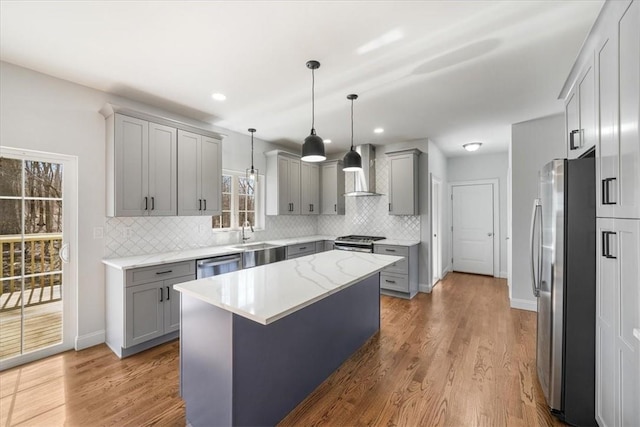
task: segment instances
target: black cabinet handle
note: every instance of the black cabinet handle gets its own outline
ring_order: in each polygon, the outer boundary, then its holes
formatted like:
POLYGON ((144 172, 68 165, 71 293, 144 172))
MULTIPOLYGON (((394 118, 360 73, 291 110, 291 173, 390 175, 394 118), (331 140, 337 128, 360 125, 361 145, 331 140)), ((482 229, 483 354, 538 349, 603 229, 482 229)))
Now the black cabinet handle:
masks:
POLYGON ((610 184, 611 182, 616 180, 615 176, 614 178, 610 178, 602 179, 602 204, 605 205, 615 205, 616 203, 615 201, 611 201, 610 194, 610 184))
POLYGON ((337 204, 334 204, 334 212, 337 212, 337 204))
POLYGON ((396 282, 392 280, 385 279, 385 282, 395 284, 396 282))
POLYGON ((208 200, 204 199, 204 211, 208 210, 207 209, 207 201, 208 200))
POLYGON ((199 203, 199 209, 201 212, 202 208, 202 199, 198 199, 199 203))
POLYGON ((580 146, 579 145, 575 145, 575 134, 579 134, 580 132, 579 128, 574 130, 570 131, 569 137, 570 141, 570 150, 574 150, 580 148, 580 146))
POLYGON ((170 299, 170 287, 168 286, 166 287, 167 291, 167 301, 171 300, 170 299))
POLYGON ((618 233, 607 231, 603 231, 602 234, 602 256, 606 258, 612 259, 616 259, 618 257, 611 255, 610 250, 610 241, 609 237, 612 235, 616 235, 618 233))
POLYGON ((396 252, 396 250, 394 249, 385 248, 385 251, 390 252, 396 252))
POLYGON ((388 206, 388 211, 391 212, 391 203, 389 203, 388 206))
POLYGON ((156 276, 157 275, 167 274, 172 272, 172 270, 166 270, 164 271, 156 272, 156 276))
POLYGON ((163 296, 163 289, 161 288, 159 288, 160 294, 160 302, 163 302, 164 301, 163 296))
POLYGON ((306 247, 300 247, 299 250, 305 250, 308 248, 306 247))
POLYGON ((155 200, 153 199, 155 199, 152 195, 151 200, 151 210, 154 210, 155 208, 155 200))
POLYGON ((144 199, 145 203, 145 207, 144 210, 148 210, 148 197, 145 196, 144 199))

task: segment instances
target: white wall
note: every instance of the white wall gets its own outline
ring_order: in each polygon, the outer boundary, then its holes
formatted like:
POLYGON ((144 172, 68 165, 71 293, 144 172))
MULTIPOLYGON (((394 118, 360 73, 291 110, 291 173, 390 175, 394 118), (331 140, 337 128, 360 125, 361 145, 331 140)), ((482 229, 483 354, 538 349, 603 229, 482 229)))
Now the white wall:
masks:
MULTIPOLYGON (((0 61, 0 144, 4 146, 78 156, 78 204, 80 212, 78 223, 78 285, 78 346, 84 347, 104 341, 105 316, 104 283, 104 270, 101 260, 104 255, 104 239, 93 239, 93 228, 105 226, 105 118, 98 112, 106 102, 110 102, 213 130, 228 135, 223 142, 223 163, 225 168, 243 170, 250 165, 250 145, 248 136, 228 131, 175 114, 29 70, 0 61)), ((256 149, 257 153, 281 147, 256 139, 256 149)), ((261 171, 265 170, 266 163, 263 155, 256 155, 255 164, 261 171)), ((294 230, 308 229, 304 225, 294 230)), ((310 231, 315 232, 315 222, 310 231)))
POLYGON ((533 202, 537 195, 538 171, 547 163, 555 158, 565 158, 567 154, 564 135, 565 127, 563 114, 558 114, 512 125, 512 140, 510 145, 512 222, 511 243, 512 250, 511 255, 512 270, 511 275, 511 307, 536 311, 536 301, 532 293, 529 260, 529 232, 533 202))
MULTIPOLYGON (((439 277, 444 277, 451 268, 450 242, 449 205, 447 198, 446 184, 448 180, 448 170, 447 159, 442 152, 434 142, 428 141, 428 158, 423 160, 427 160, 427 169, 433 176, 441 181, 442 185, 440 194, 441 218, 441 223, 442 229, 440 242, 441 248, 443 270, 439 277)), ((431 232, 430 228, 431 214, 431 205, 429 202, 427 210, 423 206, 421 211, 422 223, 423 224, 421 234, 422 246, 429 255, 426 265, 421 267, 421 277, 424 277, 424 282, 421 280, 421 285, 431 289, 432 271, 430 252, 428 249, 431 244, 431 232), (426 271, 422 271, 423 267, 426 271)), ((421 191, 426 188, 427 194, 426 200, 431 201, 431 190, 428 176, 420 182, 422 184, 421 191)))
MULTIPOLYGON (((499 180, 499 236, 500 240, 499 245, 499 269, 496 273, 499 277, 506 278, 508 269, 507 262, 507 226, 508 222, 507 211, 507 192, 508 152, 503 153, 489 154, 479 154, 448 158, 447 162, 448 170, 448 183, 493 179, 499 180)), ((450 199, 446 202, 450 206, 450 199)), ((448 222, 451 223, 451 217, 448 222)))

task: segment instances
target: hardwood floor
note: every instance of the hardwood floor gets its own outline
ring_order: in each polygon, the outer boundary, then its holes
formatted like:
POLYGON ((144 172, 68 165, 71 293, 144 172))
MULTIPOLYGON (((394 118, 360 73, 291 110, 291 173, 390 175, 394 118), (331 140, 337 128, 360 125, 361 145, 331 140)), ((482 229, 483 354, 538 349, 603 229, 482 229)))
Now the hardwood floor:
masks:
MULTIPOLYGON (((535 313, 510 309, 506 282, 500 279, 455 273, 449 275, 429 294, 420 294, 411 301, 382 297, 382 330, 359 350, 281 422, 281 426, 316 425, 343 426, 349 425, 454 426, 549 426, 562 424, 550 416, 535 376, 535 313)), ((185 425, 184 406, 178 395, 178 342, 174 341, 121 361, 104 345, 78 352, 70 352, 0 373, 0 422, 1 426, 20 425, 185 425)))

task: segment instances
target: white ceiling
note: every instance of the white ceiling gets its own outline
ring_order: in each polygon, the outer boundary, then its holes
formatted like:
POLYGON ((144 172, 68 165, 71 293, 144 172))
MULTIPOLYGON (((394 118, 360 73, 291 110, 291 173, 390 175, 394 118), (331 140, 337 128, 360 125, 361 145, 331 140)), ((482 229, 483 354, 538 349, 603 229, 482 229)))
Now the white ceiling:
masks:
POLYGON ((225 128, 245 133, 248 127, 257 127, 256 138, 277 142, 300 144, 311 128, 311 73, 304 64, 314 58, 323 64, 316 72, 316 128, 319 136, 333 139, 326 152, 335 153, 348 149, 350 134, 350 105, 345 95, 356 92, 360 97, 355 103, 355 143, 385 144, 429 137, 449 156, 463 155, 462 143, 482 140, 481 152, 506 151, 513 123, 563 111, 557 96, 585 38, 602 5, 602 1, 295 1, 212 1, 190 2, 168 1, 64 1, 22 2, 0 1, 0 59, 87 86, 163 107, 225 128), (227 100, 221 103, 210 98, 213 92, 225 93, 227 100), (390 43, 363 53, 382 39, 390 43), (373 134, 373 127, 384 127, 384 134, 373 134))

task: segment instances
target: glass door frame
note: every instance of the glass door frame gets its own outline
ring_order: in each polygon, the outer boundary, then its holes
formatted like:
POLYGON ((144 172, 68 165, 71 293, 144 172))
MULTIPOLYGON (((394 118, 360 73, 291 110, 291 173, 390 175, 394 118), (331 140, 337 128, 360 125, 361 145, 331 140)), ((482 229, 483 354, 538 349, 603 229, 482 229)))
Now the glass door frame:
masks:
POLYGON ((0 361, 0 371, 59 353, 74 348, 78 329, 77 315, 78 311, 78 205, 78 157, 74 156, 0 146, 0 156, 27 161, 39 161, 63 164, 62 223, 62 247, 67 246, 68 262, 62 262, 62 304, 63 308, 62 319, 62 341, 57 344, 11 357, 0 361))

